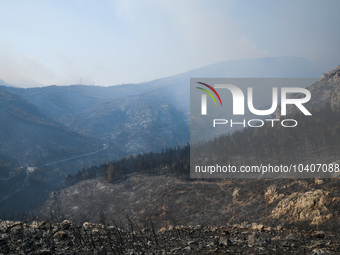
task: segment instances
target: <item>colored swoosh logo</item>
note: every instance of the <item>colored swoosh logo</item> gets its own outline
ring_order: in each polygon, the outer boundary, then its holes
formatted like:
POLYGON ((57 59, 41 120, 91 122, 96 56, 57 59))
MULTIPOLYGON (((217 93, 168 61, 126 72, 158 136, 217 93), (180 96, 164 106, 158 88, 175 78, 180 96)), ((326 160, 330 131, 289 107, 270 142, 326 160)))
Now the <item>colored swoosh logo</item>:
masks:
MULTIPOLYGON (((222 102, 220 97, 216 90, 211 86, 207 84, 201 82, 197 82, 197 83, 205 86, 211 90, 218 98, 221 105, 222 107, 222 102)), ((210 95, 210 96, 213 100, 215 104, 216 105, 217 105, 216 101, 214 97, 211 92, 205 89, 198 87, 197 88, 202 90, 206 92, 206 93, 210 95)))

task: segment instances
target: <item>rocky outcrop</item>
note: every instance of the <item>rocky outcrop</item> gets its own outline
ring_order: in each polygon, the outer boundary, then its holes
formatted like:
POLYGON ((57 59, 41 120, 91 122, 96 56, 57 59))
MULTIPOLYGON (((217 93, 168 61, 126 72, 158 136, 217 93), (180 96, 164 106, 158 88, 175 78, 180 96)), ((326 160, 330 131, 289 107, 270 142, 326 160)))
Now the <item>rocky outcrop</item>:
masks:
POLYGON ((313 100, 312 105, 319 106, 319 107, 329 103, 333 111, 340 111, 340 66, 339 66, 333 70, 323 74, 321 78, 317 83, 313 85, 308 88, 312 95, 313 100))
MULTIPOLYGON (((328 72, 323 74, 319 81, 312 85, 306 88, 311 92, 311 100, 303 105, 312 113, 319 108, 323 108, 328 104, 333 111, 340 112, 340 65, 337 68, 328 72)), ((287 115, 295 114, 301 112, 293 105, 287 105, 287 115)), ((294 94, 290 97, 295 98, 300 98, 305 96, 302 94, 294 94)), ((281 113, 280 106, 275 115, 279 118, 281 113)))
POLYGON ((100 224, 85 223, 81 226, 66 220, 60 223, 53 224, 46 221, 29 223, 9 221, 0 221, 0 254, 80 254, 186 254, 339 254, 340 248, 338 233, 320 232, 313 231, 307 232, 284 229, 280 225, 276 228, 267 227, 262 225, 245 223, 229 226, 215 227, 198 225, 194 226, 169 226, 158 231, 152 229, 152 224, 132 230, 124 230, 117 227, 100 224))
POLYGON ((304 192, 295 192, 290 195, 279 202, 275 209, 272 212, 272 217, 277 219, 286 217, 288 221, 292 222, 299 221, 309 221, 313 224, 319 224, 326 221, 331 219, 334 216, 327 210, 327 203, 330 203, 327 200, 328 192, 318 189, 319 190, 314 190, 303 193, 304 192))
POLYGON ((265 194, 265 197, 264 197, 267 204, 271 204, 276 200, 280 199, 284 197, 284 194, 278 194, 277 189, 275 185, 270 185, 272 186, 269 186, 265 194))

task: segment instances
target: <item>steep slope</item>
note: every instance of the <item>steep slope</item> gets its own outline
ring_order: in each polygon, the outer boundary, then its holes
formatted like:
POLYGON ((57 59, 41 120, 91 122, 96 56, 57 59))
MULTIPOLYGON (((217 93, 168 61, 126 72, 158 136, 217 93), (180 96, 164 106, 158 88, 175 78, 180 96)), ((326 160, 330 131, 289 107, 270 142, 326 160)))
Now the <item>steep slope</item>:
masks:
POLYGON ((330 104, 332 110, 336 111, 340 111, 340 65, 337 68, 326 73, 322 75, 321 79, 316 83, 308 87, 312 95, 312 99, 309 104, 313 107, 318 106, 316 107, 321 107, 327 104, 330 104))
POLYGON ((87 152, 93 151, 102 146, 96 139, 90 138, 68 131, 59 124, 43 113, 35 106, 29 103, 18 96, 8 92, 0 88, 0 117, 2 120, 0 123, 0 153, 7 155, 18 160, 23 165, 37 165, 51 161, 87 152))
MULTIPOLYGON (((339 67, 321 76, 320 80, 307 88, 311 94, 311 100, 304 105, 312 114, 312 116, 306 116, 294 105, 289 106, 287 116, 281 116, 281 120, 289 118, 296 120, 297 126, 293 128, 285 128, 279 125, 275 126, 267 124, 260 128, 250 128, 233 134, 233 136, 221 136, 212 141, 208 142, 203 146, 191 146, 192 159, 196 161, 191 161, 192 165, 198 166, 205 165, 206 159, 212 159, 213 164, 226 165, 231 164, 236 166, 245 165, 249 166, 266 164, 277 165, 330 163, 339 161, 340 149, 340 96, 339 92, 340 84, 340 69, 339 67)), ((295 175, 291 172, 287 175, 281 174, 286 177, 306 178, 319 177, 324 178, 331 177, 335 175, 339 176, 338 173, 318 171, 308 171, 299 176, 299 172, 295 175)), ((241 173, 228 173, 223 177, 239 177, 250 176, 249 173, 239 174, 241 173)), ((270 176, 277 176, 276 173, 271 174, 255 173, 251 176, 266 178, 270 176)), ((294 94, 288 96, 297 98, 305 95, 301 94, 294 94)), ((201 177, 209 177, 209 174, 206 175, 202 174, 201 177)))
POLYGON ((292 179, 260 180, 255 179, 241 180, 217 180, 208 182, 203 180, 187 181, 168 176, 158 176, 136 175, 123 182, 111 184, 99 179, 84 181, 59 192, 54 192, 39 210, 44 216, 62 215, 67 219, 75 219, 81 222, 87 221, 96 222, 101 219, 128 224, 127 216, 136 224, 142 223, 147 217, 151 217, 157 225, 163 227, 176 224, 189 225, 210 225, 217 226, 246 222, 253 222, 274 226, 278 224, 297 224, 301 223, 324 224, 330 221, 336 223, 339 218, 340 197, 339 188, 339 182, 335 180, 296 180, 292 179))
MULTIPOLYGON (((339 112, 340 110, 340 65, 337 68, 328 72, 323 74, 319 80, 306 88, 311 92, 311 97, 310 101, 304 104, 307 109, 313 114, 313 111, 328 105, 332 111, 339 112)), ((290 104, 287 108, 288 115, 293 114, 300 112, 295 106, 290 106, 290 104)), ((304 94, 292 94, 289 98, 299 98, 304 97, 304 94)), ((280 109, 277 110, 277 116, 280 116, 280 109)))

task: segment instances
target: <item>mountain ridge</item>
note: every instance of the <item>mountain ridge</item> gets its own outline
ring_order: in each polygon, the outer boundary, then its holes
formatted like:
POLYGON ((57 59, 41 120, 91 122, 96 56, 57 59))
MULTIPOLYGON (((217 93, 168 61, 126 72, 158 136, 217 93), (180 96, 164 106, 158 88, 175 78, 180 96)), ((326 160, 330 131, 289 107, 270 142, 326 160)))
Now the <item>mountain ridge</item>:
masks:
MULTIPOLYGON (((79 143, 76 147, 81 148, 80 151, 85 150, 83 149, 97 143, 93 138, 87 138, 65 129, 62 125, 55 121, 45 114, 41 112, 39 108, 16 95, 6 91, 0 88, 0 116, 3 120, 0 125, 1 129, 0 133, 2 142, 0 148, 0 152, 17 159, 21 162, 22 165, 32 164, 36 164, 38 157, 43 157, 51 159, 59 158, 51 155, 51 148, 59 144, 60 149, 64 146, 66 148, 70 146, 72 142, 79 143), (89 139, 90 143, 86 142, 89 139)), ((75 150, 74 146, 73 151, 78 151, 79 149, 75 150)))
POLYGON ((133 84, 105 87, 76 85, 72 86, 51 86, 40 88, 23 89, 19 88, 3 88, 18 95, 36 106, 56 121, 61 123, 75 132, 93 136, 105 143, 109 143, 115 146, 119 143, 125 150, 125 154, 143 152, 142 148, 145 148, 144 152, 163 149, 185 143, 189 141, 189 134, 184 123, 189 123, 190 85, 190 77, 228 77, 232 76, 245 77, 277 77, 316 76, 319 72, 307 59, 294 57, 280 57, 276 58, 266 58, 225 61, 176 75, 137 84, 133 84), (163 112, 164 116, 168 116, 173 122, 168 122, 167 126, 175 126, 179 124, 178 128, 169 133, 165 125, 163 130, 159 129, 159 123, 155 116, 150 115, 150 125, 144 128, 140 128, 142 121, 132 122, 143 115, 144 108, 159 113, 163 112), (160 131, 159 135, 170 139, 158 139, 158 144, 150 136, 150 132, 154 134, 160 131), (135 138, 140 137, 136 141, 138 149, 133 149, 128 140, 133 137, 135 138), (128 139, 122 139, 117 136, 118 128, 122 128, 128 139), (129 121, 129 128, 122 127, 121 121, 129 121), (127 114, 121 110, 123 106, 130 112, 127 114), (178 144, 177 136, 184 140, 178 144), (168 111, 160 106, 167 105, 168 111), (132 102, 128 108, 125 102, 132 102), (142 138, 149 137, 148 141, 142 138), (116 118, 113 111, 116 111, 116 118))

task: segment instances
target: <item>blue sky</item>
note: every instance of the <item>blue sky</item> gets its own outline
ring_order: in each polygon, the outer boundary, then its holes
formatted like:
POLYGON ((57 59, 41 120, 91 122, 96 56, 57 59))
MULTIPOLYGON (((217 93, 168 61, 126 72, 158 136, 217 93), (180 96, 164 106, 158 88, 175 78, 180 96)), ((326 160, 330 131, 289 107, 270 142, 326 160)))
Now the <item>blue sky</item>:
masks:
POLYGON ((79 83, 93 85, 114 85, 124 83, 146 81, 179 73, 220 61, 247 58, 286 56, 298 56, 307 58, 327 72, 340 64, 340 14, 340 1, 335 0, 317 1, 313 0, 295 1, 290 0, 276 1, 175 0, 7 0, 0 0, 0 79, 14 85, 26 87, 40 85, 63 85, 79 83))

